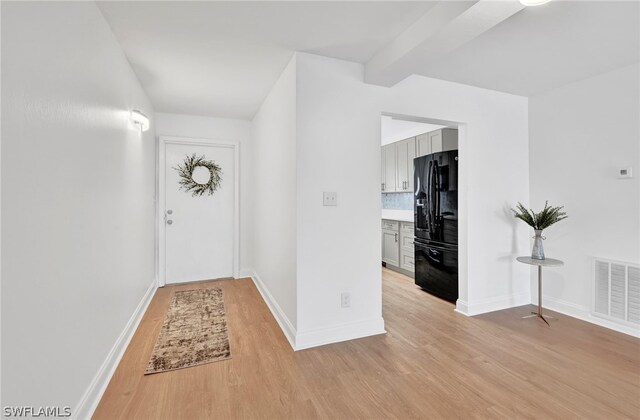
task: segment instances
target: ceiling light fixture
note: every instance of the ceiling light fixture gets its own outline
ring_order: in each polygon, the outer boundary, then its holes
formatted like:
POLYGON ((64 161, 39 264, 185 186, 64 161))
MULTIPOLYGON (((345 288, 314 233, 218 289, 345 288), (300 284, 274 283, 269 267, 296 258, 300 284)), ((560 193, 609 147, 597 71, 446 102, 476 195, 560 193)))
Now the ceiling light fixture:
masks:
POLYGON ((522 5, 527 6, 538 6, 547 3, 552 0, 519 0, 522 5))
POLYGON ((148 130, 150 125, 150 122, 148 117, 140 111, 138 110, 132 110, 130 114, 130 117, 133 124, 139 126, 141 131, 143 132, 148 130))

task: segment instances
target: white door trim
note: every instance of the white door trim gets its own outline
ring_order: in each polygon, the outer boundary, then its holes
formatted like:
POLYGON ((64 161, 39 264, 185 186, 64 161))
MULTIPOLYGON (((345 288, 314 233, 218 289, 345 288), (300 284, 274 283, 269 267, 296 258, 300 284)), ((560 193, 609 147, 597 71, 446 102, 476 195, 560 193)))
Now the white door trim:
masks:
POLYGON ((165 260, 165 235, 164 230, 165 196, 164 191, 166 182, 164 173, 165 161, 165 145, 170 144, 193 145, 203 146, 224 147, 233 149, 234 157, 234 200, 233 223, 233 277, 238 279, 239 273, 239 215, 240 161, 239 157, 240 151, 240 142, 218 140, 214 139, 192 138, 160 135, 158 138, 158 164, 156 172, 157 193, 156 208, 156 217, 157 221, 156 225, 157 249, 157 279, 158 287, 163 287, 166 283, 165 260))

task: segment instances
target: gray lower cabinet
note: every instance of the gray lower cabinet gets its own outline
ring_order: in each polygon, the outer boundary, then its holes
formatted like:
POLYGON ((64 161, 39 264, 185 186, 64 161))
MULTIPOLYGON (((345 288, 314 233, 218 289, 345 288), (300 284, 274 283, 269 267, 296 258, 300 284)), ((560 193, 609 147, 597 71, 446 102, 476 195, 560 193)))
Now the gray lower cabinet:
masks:
POLYGON ((399 267, 400 263, 399 240, 399 222, 388 220, 382 220, 382 261, 386 263, 389 266, 399 267))
POLYGON ((400 268, 409 271, 413 273, 415 271, 414 258, 414 223, 401 222, 400 235, 400 268))
POLYGON ((414 274, 414 249, 413 245, 414 237, 414 224, 410 222, 402 222, 390 220, 382 220, 382 260, 388 268, 394 269, 398 269, 406 274, 414 274))

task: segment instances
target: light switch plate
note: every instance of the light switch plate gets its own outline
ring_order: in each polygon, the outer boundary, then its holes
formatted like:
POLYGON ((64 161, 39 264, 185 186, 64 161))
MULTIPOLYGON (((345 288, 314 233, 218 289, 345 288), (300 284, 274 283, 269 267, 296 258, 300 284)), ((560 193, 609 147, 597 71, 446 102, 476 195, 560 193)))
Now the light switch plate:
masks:
POLYGON ((633 176, 632 171, 632 167, 626 167, 622 168, 619 168, 618 173, 618 178, 624 179, 627 178, 632 178, 633 176))
POLYGON ((344 293, 341 293, 341 308, 347 308, 351 307, 351 304, 350 293, 346 292, 342 292, 344 293))
POLYGON ((326 206, 337 206, 337 192, 323 192, 323 205, 326 206))

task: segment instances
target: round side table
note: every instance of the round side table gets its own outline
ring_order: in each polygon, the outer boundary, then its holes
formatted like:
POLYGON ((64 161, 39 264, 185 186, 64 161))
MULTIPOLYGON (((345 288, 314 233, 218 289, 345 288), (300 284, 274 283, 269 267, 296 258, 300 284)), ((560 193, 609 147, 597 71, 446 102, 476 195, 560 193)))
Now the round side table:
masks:
MULTIPOLYGON (((549 324, 545 317, 542 313, 542 267, 547 267, 560 266, 564 265, 564 262, 556 259, 546 258, 544 260, 534 259, 530 257, 526 256, 522 256, 516 258, 518 262, 520 262, 525 264, 537 266, 538 274, 538 307, 537 312, 532 312, 532 314, 522 318, 537 317, 541 318, 548 326, 549 324)), ((554 318, 547 315, 546 318, 554 318)))

